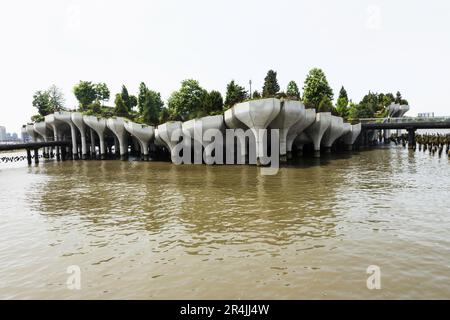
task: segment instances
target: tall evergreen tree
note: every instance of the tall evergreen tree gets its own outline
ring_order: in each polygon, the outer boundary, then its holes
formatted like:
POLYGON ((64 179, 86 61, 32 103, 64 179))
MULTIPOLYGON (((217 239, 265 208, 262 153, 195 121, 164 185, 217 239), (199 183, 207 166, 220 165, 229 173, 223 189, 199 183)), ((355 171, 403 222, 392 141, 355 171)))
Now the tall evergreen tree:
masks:
POLYGON ((122 94, 118 94, 120 93, 116 94, 115 100, 114 115, 120 117, 129 117, 129 110, 124 100, 123 99, 122 94))
POLYGON ((327 81, 326 77, 324 73, 321 69, 315 68, 310 70, 305 80, 303 91, 303 101, 308 108, 313 108, 317 109, 324 96, 328 98, 331 102, 333 99, 333 92, 327 81))
POLYGON ((236 84, 234 80, 233 80, 227 85, 227 89, 225 101, 225 107, 228 108, 232 107, 235 104, 243 101, 247 99, 248 97, 247 90, 246 92, 245 88, 240 86, 236 84))
POLYGON ((122 100, 124 103, 129 113, 130 112, 131 112, 138 102, 136 97, 132 95, 129 95, 128 91, 125 85, 122 86, 121 96, 122 100))
POLYGON ((349 110, 348 109, 348 105, 349 101, 348 100, 348 96, 346 91, 344 87, 342 86, 340 90, 336 105, 336 110, 337 114, 345 119, 347 119, 349 110))
POLYGON ((300 100, 300 92, 298 87, 295 81, 290 81, 288 84, 286 93, 287 97, 291 99, 295 99, 300 100))
POLYGON ((138 111, 141 115, 143 112, 143 108, 145 100, 147 96, 148 89, 144 82, 141 82, 139 86, 139 91, 137 101, 138 99, 138 111))
POLYGON ((269 70, 264 80, 264 84, 263 88, 262 95, 264 98, 269 97, 273 97, 279 92, 280 88, 278 84, 277 77, 277 72, 273 71, 274 70, 269 70))

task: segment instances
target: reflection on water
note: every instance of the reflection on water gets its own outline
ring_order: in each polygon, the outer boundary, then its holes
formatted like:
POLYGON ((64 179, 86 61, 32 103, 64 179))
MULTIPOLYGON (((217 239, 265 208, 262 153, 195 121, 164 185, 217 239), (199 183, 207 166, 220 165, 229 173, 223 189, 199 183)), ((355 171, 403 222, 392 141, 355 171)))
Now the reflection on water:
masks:
POLYGON ((30 167, 10 167, 0 171, 0 186, 3 192, 0 196, 0 298, 13 298, 296 298, 450 298, 450 238, 450 212, 447 199, 450 179, 449 160, 409 151, 399 147, 335 155, 319 159, 305 158, 280 169, 277 176, 262 176, 254 166, 178 166, 161 162, 80 161, 50 162, 30 167), (383 290, 373 291, 366 289, 366 268, 373 264, 381 266, 383 290), (66 288, 66 267, 76 264, 82 269, 82 291, 71 291, 66 288))

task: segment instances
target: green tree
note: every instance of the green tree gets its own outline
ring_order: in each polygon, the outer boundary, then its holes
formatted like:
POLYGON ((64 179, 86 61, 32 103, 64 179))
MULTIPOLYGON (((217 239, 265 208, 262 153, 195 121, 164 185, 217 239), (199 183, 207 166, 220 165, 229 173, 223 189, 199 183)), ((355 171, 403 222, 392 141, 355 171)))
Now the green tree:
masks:
POLYGON ((264 80, 264 84, 262 92, 262 95, 264 98, 269 97, 273 97, 279 92, 280 88, 278 84, 277 77, 277 72, 273 71, 274 70, 269 70, 264 80))
POLYGON ((186 80, 182 81, 180 90, 176 91, 172 93, 168 100, 168 107, 170 114, 171 120, 179 120, 184 121, 198 117, 206 114, 205 107, 207 91, 199 85, 198 81, 191 79, 186 80))
POLYGON ((206 109, 206 113, 209 115, 213 115, 222 113, 224 105, 222 96, 220 92, 213 90, 207 94, 206 99, 205 107, 206 109))
POLYGON ((115 97, 115 102, 114 115, 120 117, 129 117, 129 110, 123 99, 122 95, 118 93, 115 97))
POLYGON ((103 103, 102 104, 103 106, 104 102, 109 100, 110 98, 110 92, 106 84, 107 83, 97 83, 96 85, 95 83, 96 100, 103 103))
POLYGON ((400 104, 402 100, 402 96, 400 92, 398 91, 397 91, 395 99, 395 103, 398 104, 400 104))
POLYGON ((64 110, 64 103, 65 101, 64 96, 62 92, 59 88, 54 85, 53 85, 46 91, 48 92, 49 100, 49 111, 52 112, 60 111, 64 110))
POLYGON ((155 125, 159 124, 159 117, 164 105, 164 103, 161 98, 160 93, 147 89, 144 101, 142 105, 142 113, 141 113, 143 120, 146 124, 155 125))
POLYGON ((321 69, 315 68, 310 70, 308 74, 304 83, 303 92, 303 101, 308 108, 313 108, 317 109, 324 96, 328 98, 331 102, 333 99, 333 92, 327 81, 326 77, 324 73, 321 69))
POLYGON ((337 114, 345 119, 347 119, 349 114, 348 105, 349 101, 348 100, 348 96, 346 91, 344 87, 342 86, 340 90, 339 96, 337 100, 336 106, 336 110, 337 114))
POLYGON ((293 99, 300 100, 300 92, 298 87, 295 81, 290 81, 288 84, 286 94, 288 98, 293 99))
POLYGON ((132 109, 136 106, 137 106, 138 101, 136 97, 132 95, 129 95, 128 91, 125 85, 122 85, 121 97, 129 113, 130 112, 134 110, 132 109))
POLYGON ((137 99, 138 105, 138 111, 141 115, 143 113, 143 109, 144 105, 147 95, 148 89, 144 82, 141 82, 139 86, 139 91, 137 99))
POLYGON ((322 99, 319 104, 317 111, 320 112, 330 112, 334 113, 334 109, 333 104, 329 97, 327 96, 323 96, 322 99))
POLYGON ((80 111, 87 111, 88 108, 97 97, 96 86, 92 82, 88 81, 81 81, 76 85, 74 86, 73 91, 76 97, 79 102, 79 107, 80 111))
POLYGON ((159 124, 164 123, 170 120, 170 113, 168 108, 164 107, 163 107, 160 113, 159 118, 159 124))
POLYGON ((245 88, 240 86, 236 84, 234 80, 232 80, 227 86, 226 96, 225 101, 225 107, 228 108, 232 107, 234 104, 239 103, 247 99, 248 97, 247 90, 246 92, 245 88))
POLYGON ((252 98, 255 99, 260 99, 261 97, 261 95, 256 89, 253 93, 252 98))
POLYGON ((49 115, 47 114, 51 113, 50 108, 50 97, 48 92, 46 91, 36 91, 33 96, 33 98, 32 105, 38 109, 38 114, 42 116, 49 115))

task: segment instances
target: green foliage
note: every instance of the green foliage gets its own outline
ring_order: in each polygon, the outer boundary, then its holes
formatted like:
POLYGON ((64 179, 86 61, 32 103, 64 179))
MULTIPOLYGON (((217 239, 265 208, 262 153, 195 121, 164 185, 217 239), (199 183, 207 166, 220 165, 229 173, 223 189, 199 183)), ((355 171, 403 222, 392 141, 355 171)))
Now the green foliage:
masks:
POLYGON ((144 82, 141 82, 139 86, 139 91, 137 99, 138 103, 138 110, 141 115, 143 112, 144 103, 147 95, 148 89, 144 82))
MULTIPOLYGON (((38 109, 38 115, 45 116, 54 112, 64 110, 64 97, 62 93, 59 88, 53 85, 47 90, 43 91, 36 91, 33 96, 32 105, 38 109)), ((37 115, 32 117, 38 119, 37 115)))
POLYGON ((334 114, 334 109, 333 104, 329 97, 327 96, 323 96, 318 106, 317 111, 320 112, 333 112, 334 114))
POLYGON ((168 101, 168 107, 170 115, 170 120, 177 120, 184 121, 192 119, 206 114, 206 110, 205 106, 206 98, 208 94, 206 90, 202 88, 196 80, 190 79, 182 81, 180 90, 173 92, 168 101))
POLYGON ((338 115, 345 119, 347 119, 349 114, 348 105, 349 104, 348 97, 347 93, 344 87, 342 86, 340 90, 339 96, 337 100, 336 107, 336 111, 338 115))
POLYGON ((133 95, 129 95, 128 91, 125 85, 122 85, 121 97, 129 113, 130 112, 131 112, 136 105, 137 107, 138 102, 137 98, 133 95))
POLYGON ((300 100, 300 92, 298 87, 295 81, 290 81, 288 84, 286 93, 287 97, 291 99, 300 100))
POLYGON ((38 111, 39 115, 44 116, 50 113, 50 97, 47 91, 36 91, 34 95, 33 96, 33 100, 32 105, 38 109, 38 111))
POLYGON ((35 122, 35 123, 44 121, 45 120, 44 116, 40 114, 35 114, 37 115, 33 115, 31 118, 31 121, 35 122))
POLYGON ((252 98, 255 99, 260 99, 261 97, 261 95, 256 89, 253 93, 252 98))
POLYGON ((277 74, 274 70, 269 70, 264 80, 264 84, 263 88, 262 95, 264 98, 269 97, 273 97, 279 92, 280 88, 278 84, 277 78, 277 74))
POLYGON ((115 102, 114 115, 120 117, 129 117, 129 110, 124 100, 123 99, 122 95, 118 93, 115 97, 115 102))
POLYGON ((49 109, 50 113, 64 110, 64 103, 65 101, 64 96, 60 89, 54 85, 53 85, 46 91, 48 92, 49 100, 49 109))
POLYGON ((397 97, 396 99, 392 93, 383 94, 385 93, 374 93, 369 91, 358 104, 351 104, 349 108, 349 118, 355 119, 360 118, 379 118, 387 116, 387 106, 399 99, 398 101, 402 101, 401 95, 397 92, 397 97))
POLYGON ((156 125, 158 124, 161 111, 163 109, 164 103, 161 98, 160 93, 147 89, 142 107, 141 115, 144 123, 151 125, 156 125))
POLYGON ((407 100, 403 99, 401 93, 398 91, 397 91, 395 99, 395 103, 398 104, 403 105, 407 105, 409 104, 407 100))
POLYGON ((104 102, 109 100, 110 96, 110 92, 106 84, 107 83, 97 83, 95 86, 96 97, 96 101, 100 101, 104 103, 104 102))
POLYGON ((304 83, 303 92, 303 101, 308 108, 313 108, 317 109, 324 96, 327 97, 331 102, 333 98, 333 92, 327 81, 326 77, 324 73, 321 69, 313 68, 308 74, 304 83))
POLYGON ((91 105, 93 101, 97 98, 96 85, 89 81, 81 81, 76 85, 74 86, 73 91, 74 94, 79 102, 79 107, 80 111, 85 111, 87 110, 89 105, 91 105))
POLYGON ((137 99, 138 115, 142 122, 152 125, 156 125, 159 123, 160 115, 164 105, 164 103, 161 98, 160 93, 149 89, 144 82, 140 82, 139 91, 137 99))
POLYGON ((206 97, 205 108, 206 113, 209 115, 222 114, 224 105, 222 96, 220 92, 213 90, 208 93, 206 97))
POLYGON ((159 124, 164 123, 170 120, 170 113, 168 108, 164 107, 163 107, 160 113, 159 118, 159 124))
POLYGON ((234 80, 233 80, 227 85, 227 89, 225 101, 225 107, 228 108, 232 107, 232 106, 245 100, 249 97, 248 96, 247 92, 244 87, 242 87, 236 84, 234 80))

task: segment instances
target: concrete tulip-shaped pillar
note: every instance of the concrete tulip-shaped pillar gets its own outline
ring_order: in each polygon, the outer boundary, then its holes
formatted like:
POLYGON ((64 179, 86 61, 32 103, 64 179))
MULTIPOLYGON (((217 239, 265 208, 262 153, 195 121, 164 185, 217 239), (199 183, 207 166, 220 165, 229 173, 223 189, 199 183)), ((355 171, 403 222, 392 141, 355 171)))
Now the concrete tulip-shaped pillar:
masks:
POLYGON ((113 132, 116 137, 118 141, 120 153, 120 156, 121 160, 126 160, 128 155, 128 145, 127 132, 124 126, 124 121, 125 119, 121 117, 116 117, 118 118, 111 118, 107 119, 107 127, 113 132))
POLYGON ((261 159, 264 155, 265 148, 264 143, 264 133, 263 129, 266 129, 271 122, 276 118, 280 111, 280 100, 273 98, 266 99, 262 99, 243 102, 235 105, 234 108, 236 118, 249 127, 255 136, 256 146, 256 158, 258 165, 261 159))
POLYGON ((77 132, 76 127, 72 121, 71 118, 71 112, 64 111, 61 111, 53 113, 55 120, 60 121, 69 125, 70 126, 72 145, 72 149, 73 159, 77 159, 79 158, 78 153, 77 136, 77 132))
POLYGON ((82 158, 82 159, 86 159, 88 156, 88 152, 86 138, 86 126, 83 120, 83 116, 81 113, 77 112, 73 112, 72 114, 71 112, 71 120, 73 124, 77 127, 80 133, 81 137, 82 158))
POLYGON ((280 112, 278 114, 275 119, 271 122, 270 127, 272 129, 279 129, 280 159, 282 162, 287 160, 286 152, 287 154, 287 136, 289 131, 293 125, 305 118, 305 106, 300 101, 288 100, 284 100, 281 104, 280 112))
POLYGON ((153 126, 151 126, 144 124, 140 124, 125 120, 124 125, 125 129, 134 137, 138 140, 141 148, 141 155, 144 160, 149 160, 149 151, 148 149, 150 141, 154 138, 155 131, 153 126))
POLYGON ((175 147, 179 142, 182 136, 182 123, 179 121, 170 121, 162 124, 157 127, 157 135, 158 133, 157 139, 164 143, 164 144, 169 150, 171 154, 171 158, 173 163, 178 163, 177 159, 179 159, 179 154, 177 154, 179 150, 175 147))
POLYGON ((37 133, 34 129, 34 125, 32 124, 28 124, 25 126, 26 132, 30 138, 32 142, 36 142, 37 140, 37 133))
MULTIPOLYGON (((44 120, 43 122, 38 122, 34 124, 34 131, 38 133, 39 136, 41 136, 42 140, 45 142, 49 141, 51 136, 51 130, 44 120)), ((43 150, 44 156, 47 157, 48 157, 49 153, 49 151, 47 147, 44 147, 43 150)))
POLYGON ((324 147, 326 152, 331 152, 331 148, 333 143, 340 137, 342 136, 344 129, 343 119, 342 117, 332 116, 331 120, 331 124, 324 134, 321 143, 323 147, 324 147))
POLYGON ((305 131, 308 136, 312 141, 314 145, 315 156, 320 158, 320 147, 322 138, 325 132, 330 127, 331 123, 331 118, 332 116, 330 112, 321 112, 316 114, 316 118, 314 123, 310 126, 305 131))
POLYGON ((352 126, 350 123, 345 123, 344 121, 343 126, 343 130, 341 136, 342 137, 348 133, 351 132, 352 126))
POLYGON ((347 148, 347 150, 352 150, 353 146, 353 145, 360 134, 361 132, 361 123, 357 123, 359 124, 351 125, 350 131, 344 135, 343 135, 342 139, 347 148))
POLYGON ((159 134, 158 128, 155 128, 154 132, 155 136, 154 142, 156 146, 168 148, 166 149, 170 149, 168 147, 161 138, 159 134))
MULTIPOLYGON (((92 158, 95 159, 96 157, 96 151, 95 140, 95 136, 94 132, 96 132, 91 128, 89 128, 90 138, 90 153, 92 158)), ((84 121, 84 116, 83 118, 83 123, 84 121)))
POLYGON ((303 133, 305 129, 309 127, 315 121, 316 117, 316 113, 315 109, 306 109, 305 112, 304 116, 292 126, 289 130, 287 135, 286 142, 287 155, 288 159, 291 158, 292 148, 295 139, 303 133))
POLYGON ((105 139, 104 135, 106 127, 106 119, 97 117, 95 116, 88 116, 84 115, 83 118, 84 123, 97 133, 98 137, 99 137, 100 151, 100 155, 101 159, 106 159, 105 139))
MULTIPOLYGON (((304 132, 300 133, 295 139, 293 143, 297 146, 298 154, 301 155, 303 154, 303 146, 306 144, 312 143, 312 141, 308 135, 304 132)), ((313 108, 312 110, 314 110, 313 108)))
MULTIPOLYGON (((63 125, 64 123, 56 119, 55 118, 54 114, 50 114, 45 116, 45 123, 52 128, 53 132, 53 137, 54 141, 56 141, 60 140, 61 134, 59 127, 63 125)), ((56 158, 59 162, 60 158, 60 147, 56 146, 56 158)))
POLYGON ((234 107, 231 108, 225 111, 224 116, 224 121, 228 129, 238 129, 247 130, 248 128, 246 125, 236 118, 235 113, 234 107))

